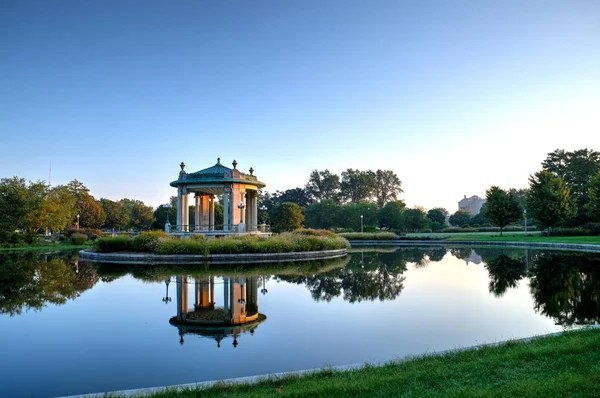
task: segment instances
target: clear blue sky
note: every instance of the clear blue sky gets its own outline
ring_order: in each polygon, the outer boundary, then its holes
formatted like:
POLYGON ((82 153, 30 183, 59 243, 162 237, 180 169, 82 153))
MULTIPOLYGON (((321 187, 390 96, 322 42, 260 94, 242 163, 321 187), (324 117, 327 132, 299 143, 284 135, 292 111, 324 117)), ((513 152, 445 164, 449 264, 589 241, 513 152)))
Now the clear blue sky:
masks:
POLYGON ((443 206, 454 212, 462 195, 483 194, 488 186, 526 187, 528 175, 538 170, 547 153, 561 147, 570 150, 586 147, 600 150, 600 1, 306 1, 37 1, 3 0, 0 7, 0 177, 19 176, 31 180, 48 179, 48 164, 52 162, 52 185, 79 179, 98 197, 139 199, 155 207, 176 193, 168 184, 176 178, 182 159, 192 172, 214 164, 218 156, 228 166, 235 157, 243 171, 252 166, 271 192, 305 185, 311 170, 328 168, 336 174, 347 168, 394 170, 403 182, 403 198, 410 205, 443 206))

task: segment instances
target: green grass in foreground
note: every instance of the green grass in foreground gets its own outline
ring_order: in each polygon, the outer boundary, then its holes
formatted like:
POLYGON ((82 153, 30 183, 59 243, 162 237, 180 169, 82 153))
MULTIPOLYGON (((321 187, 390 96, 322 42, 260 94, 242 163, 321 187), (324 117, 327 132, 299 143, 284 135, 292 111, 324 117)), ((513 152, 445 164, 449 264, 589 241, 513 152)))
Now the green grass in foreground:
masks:
POLYGON ((295 376, 268 379, 257 384, 235 385, 220 384, 212 388, 200 390, 195 389, 178 392, 172 391, 151 395, 157 398, 178 397, 300 397, 340 397, 357 396, 380 397, 570 397, 600 397, 600 329, 567 332, 560 336, 540 338, 528 343, 517 342, 507 343, 497 347, 489 347, 442 355, 433 355, 390 364, 382 367, 368 367, 358 370, 343 372, 328 370, 305 376, 295 376))

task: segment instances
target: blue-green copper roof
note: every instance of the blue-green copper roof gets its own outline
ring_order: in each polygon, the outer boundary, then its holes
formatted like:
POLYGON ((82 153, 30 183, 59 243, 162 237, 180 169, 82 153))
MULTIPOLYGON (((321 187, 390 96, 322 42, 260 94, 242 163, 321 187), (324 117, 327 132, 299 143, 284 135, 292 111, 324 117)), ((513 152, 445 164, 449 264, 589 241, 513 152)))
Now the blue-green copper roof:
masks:
MULTIPOLYGON (((266 184, 258 180, 256 176, 242 173, 236 169, 234 170, 225 166, 220 163, 220 157, 215 165, 205 169, 192 173, 185 173, 184 170, 185 165, 182 161, 181 165, 182 169, 180 173, 179 179, 170 183, 172 187, 189 184, 204 184, 227 183, 242 183, 254 185, 261 189, 267 185, 266 184)), ((234 161, 234 166, 237 166, 237 162, 234 161)))
POLYGON ((225 166, 220 163, 220 157, 215 165, 205 169, 192 173, 187 174, 186 180, 187 179, 205 178, 218 177, 227 178, 231 178, 232 169, 225 166))

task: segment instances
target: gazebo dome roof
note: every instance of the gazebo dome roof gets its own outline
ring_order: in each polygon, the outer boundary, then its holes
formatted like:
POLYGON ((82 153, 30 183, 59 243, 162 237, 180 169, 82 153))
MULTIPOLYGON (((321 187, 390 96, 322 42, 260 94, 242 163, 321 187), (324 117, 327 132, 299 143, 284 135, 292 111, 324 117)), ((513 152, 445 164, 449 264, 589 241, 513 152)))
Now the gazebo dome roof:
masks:
POLYGON ((219 157, 216 164, 212 166, 193 173, 187 173, 184 171, 185 165, 182 161, 180 167, 182 169, 177 180, 170 183, 171 187, 176 187, 180 185, 195 186, 199 187, 217 184, 234 183, 247 184, 261 189, 267 185, 259 180, 253 173, 254 169, 250 168, 250 174, 241 173, 237 168, 237 161, 233 161, 233 169, 227 167, 221 164, 219 157))

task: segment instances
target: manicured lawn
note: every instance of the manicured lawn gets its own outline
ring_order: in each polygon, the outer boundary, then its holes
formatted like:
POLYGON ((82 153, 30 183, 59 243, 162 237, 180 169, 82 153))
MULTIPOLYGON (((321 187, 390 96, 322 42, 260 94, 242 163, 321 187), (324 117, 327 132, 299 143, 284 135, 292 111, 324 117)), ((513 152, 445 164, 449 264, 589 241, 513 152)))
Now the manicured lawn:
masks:
POLYGON ((547 237, 538 235, 534 236, 515 235, 501 236, 497 235, 493 236, 483 236, 476 234, 466 235, 446 238, 443 240, 450 241, 495 241, 518 242, 537 242, 560 243, 587 244, 600 244, 600 236, 585 236, 563 237, 547 237))
POLYGON ((180 392, 170 391, 153 395, 151 397, 304 397, 347 397, 351 396, 380 397, 594 397, 600 396, 600 328, 569 332, 562 335, 536 339, 530 342, 513 342, 498 346, 425 357, 394 363, 381 367, 368 367, 363 369, 344 372, 334 371, 322 371, 305 376, 295 376, 268 379, 257 384, 235 385, 222 385, 202 390, 194 389, 180 392))
POLYGON ((34 251, 41 250, 39 251, 46 250, 60 250, 81 249, 91 248, 91 244, 83 245, 72 245, 52 244, 54 245, 31 246, 27 246, 8 248, 4 248, 0 247, 0 251, 31 251, 36 250, 34 251))

